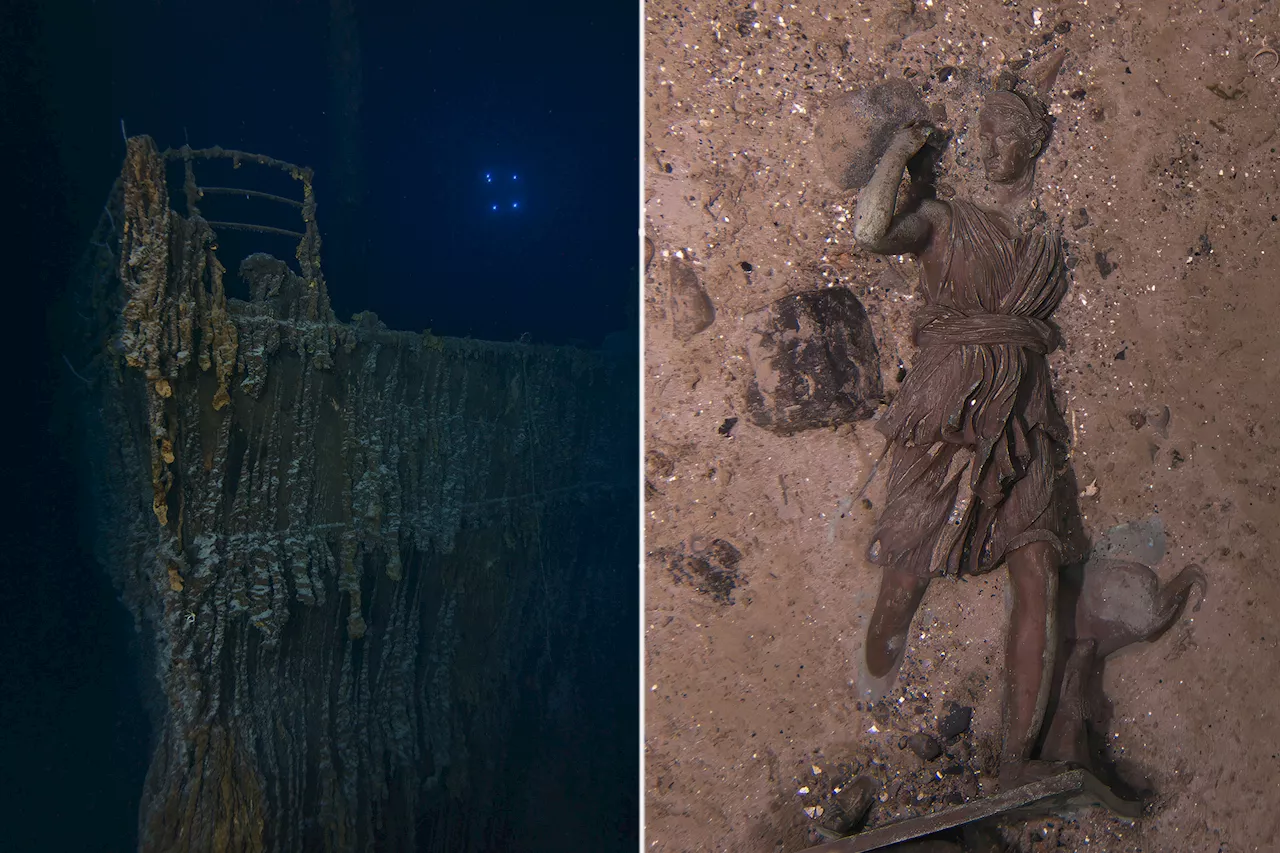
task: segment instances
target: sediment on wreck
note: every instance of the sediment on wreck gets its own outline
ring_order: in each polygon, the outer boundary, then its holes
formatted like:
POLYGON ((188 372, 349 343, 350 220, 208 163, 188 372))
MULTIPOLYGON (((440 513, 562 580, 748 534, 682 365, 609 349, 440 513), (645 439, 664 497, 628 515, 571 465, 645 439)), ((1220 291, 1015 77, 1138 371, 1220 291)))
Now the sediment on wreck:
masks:
MULTIPOLYGON (((389 330, 370 313, 340 324, 329 307, 310 171, 266 158, 218 149, 159 152, 148 137, 134 137, 67 312, 81 345, 67 354, 92 546, 136 620, 147 665, 155 740, 139 820, 141 851, 473 850, 523 838, 539 803, 538 779, 582 780, 579 809, 616 811, 635 792, 634 738, 600 730, 634 713, 634 679, 615 675, 634 661, 635 570, 635 365, 593 351, 447 339, 389 330), (296 264, 259 253, 238 265, 250 299, 229 299, 217 235, 235 224, 206 221, 194 168, 209 157, 283 169, 302 186, 296 264), (165 174, 170 165, 184 169, 185 212, 172 206, 165 174)), ((582 850, 619 847, 618 821, 583 819, 574 826, 582 850)))

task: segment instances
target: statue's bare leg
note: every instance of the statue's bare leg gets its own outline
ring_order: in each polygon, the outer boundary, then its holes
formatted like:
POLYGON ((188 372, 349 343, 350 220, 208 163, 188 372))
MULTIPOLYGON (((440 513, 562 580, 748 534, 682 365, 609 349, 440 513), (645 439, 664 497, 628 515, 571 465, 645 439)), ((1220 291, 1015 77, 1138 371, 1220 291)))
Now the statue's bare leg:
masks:
POLYGON ((1052 683, 1057 645, 1056 617, 1059 567, 1056 552, 1048 542, 1033 542, 1010 553, 1006 558, 1012 602, 1006 648, 1006 676, 1003 713, 1004 725, 1000 775, 1002 789, 1022 784, 1058 769, 1059 765, 1031 761, 1031 754, 1044 720, 1052 683))
POLYGON ((1056 708, 1048 722, 1041 749, 1041 759, 1068 762, 1077 766, 1089 768, 1091 764, 1088 741, 1087 721, 1089 684, 1097 665, 1097 642, 1086 637, 1071 644, 1063 672, 1056 708))
POLYGON ((868 629, 859 690, 865 699, 875 701, 882 697, 892 685, 902 661, 911 623, 930 581, 930 577, 920 575, 887 565, 882 572, 880 590, 868 629))

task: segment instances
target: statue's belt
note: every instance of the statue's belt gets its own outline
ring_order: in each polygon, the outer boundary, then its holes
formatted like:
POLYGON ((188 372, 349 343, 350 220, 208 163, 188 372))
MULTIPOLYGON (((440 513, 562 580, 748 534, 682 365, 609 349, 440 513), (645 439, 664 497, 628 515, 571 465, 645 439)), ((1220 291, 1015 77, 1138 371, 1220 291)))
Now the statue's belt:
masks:
POLYGON ((1051 352, 1060 344, 1059 334, 1053 325, 1033 317, 983 313, 966 315, 946 309, 941 309, 930 306, 921 310, 915 317, 913 339, 917 346, 1008 345, 1020 346, 1043 354, 1051 352))

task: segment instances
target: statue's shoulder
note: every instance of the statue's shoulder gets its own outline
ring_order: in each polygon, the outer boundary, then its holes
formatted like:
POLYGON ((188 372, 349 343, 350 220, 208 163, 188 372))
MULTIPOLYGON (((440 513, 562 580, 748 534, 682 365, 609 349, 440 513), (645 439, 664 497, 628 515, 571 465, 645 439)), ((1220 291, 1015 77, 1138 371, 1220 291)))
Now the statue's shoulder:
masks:
POLYGON ((998 208, 989 207, 963 199, 952 199, 944 203, 948 205, 948 215, 953 238, 967 241, 976 244, 985 244, 993 240, 1016 241, 1021 231, 1016 220, 1006 212, 998 208))
POLYGON ((919 213, 929 220, 935 228, 948 226, 952 217, 952 201, 933 198, 926 198, 921 201, 917 209, 919 213))

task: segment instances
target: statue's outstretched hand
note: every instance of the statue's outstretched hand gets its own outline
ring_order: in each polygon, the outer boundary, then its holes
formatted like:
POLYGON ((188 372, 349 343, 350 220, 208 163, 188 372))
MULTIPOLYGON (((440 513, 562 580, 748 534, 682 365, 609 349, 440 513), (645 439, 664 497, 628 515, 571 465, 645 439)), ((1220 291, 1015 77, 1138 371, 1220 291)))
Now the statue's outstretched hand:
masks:
POLYGON ((935 128, 928 122, 921 120, 912 120, 901 127, 895 134, 891 143, 891 148, 909 156, 918 152, 928 141, 935 132, 935 128))

